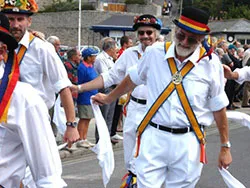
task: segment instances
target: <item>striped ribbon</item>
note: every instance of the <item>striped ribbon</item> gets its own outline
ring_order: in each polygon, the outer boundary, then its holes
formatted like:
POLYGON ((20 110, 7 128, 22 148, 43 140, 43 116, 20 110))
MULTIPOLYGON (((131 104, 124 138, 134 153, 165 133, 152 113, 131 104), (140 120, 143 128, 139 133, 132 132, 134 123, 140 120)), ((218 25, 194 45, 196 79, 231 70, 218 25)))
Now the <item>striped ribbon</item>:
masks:
POLYGON ((18 60, 16 55, 14 52, 10 52, 8 55, 8 59, 5 65, 4 73, 0 86, 0 122, 4 122, 7 123, 7 118, 8 110, 9 108, 12 95, 13 92, 17 82, 19 79, 19 69, 18 60))

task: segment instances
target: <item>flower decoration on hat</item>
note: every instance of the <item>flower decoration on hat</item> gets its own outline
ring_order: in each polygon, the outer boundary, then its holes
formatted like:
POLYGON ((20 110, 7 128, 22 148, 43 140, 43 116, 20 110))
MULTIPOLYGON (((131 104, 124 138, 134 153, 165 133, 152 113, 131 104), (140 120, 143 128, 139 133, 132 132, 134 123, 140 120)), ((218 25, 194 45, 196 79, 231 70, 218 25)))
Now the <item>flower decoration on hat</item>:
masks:
POLYGON ((157 24, 157 19, 153 18, 143 18, 140 20, 139 21, 139 16, 136 16, 134 20, 134 23, 143 23, 148 24, 146 23, 151 24, 157 24))
POLYGON ((134 19, 134 23, 137 23, 139 18, 139 16, 135 16, 134 19))
POLYGON ((32 15, 34 13, 38 11, 38 7, 36 2, 34 1, 36 0, 0 0, 1 11, 5 13, 16 13, 32 15))
POLYGON ((138 28, 138 27, 145 26, 150 26, 155 28, 159 30, 161 29, 161 25, 158 21, 158 19, 151 15, 142 15, 140 16, 135 16, 134 19, 134 23, 133 27, 136 31, 138 28))

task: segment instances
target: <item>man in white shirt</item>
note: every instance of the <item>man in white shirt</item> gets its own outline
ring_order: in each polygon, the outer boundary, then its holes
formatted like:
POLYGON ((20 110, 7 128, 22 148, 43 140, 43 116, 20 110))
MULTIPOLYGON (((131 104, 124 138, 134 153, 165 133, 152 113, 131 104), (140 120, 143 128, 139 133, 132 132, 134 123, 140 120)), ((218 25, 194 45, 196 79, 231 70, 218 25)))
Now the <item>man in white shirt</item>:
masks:
POLYGON ((37 187, 50 187, 61 188, 66 186, 65 182, 61 179, 62 170, 60 158, 50 125, 47 108, 41 97, 37 94, 36 90, 26 83, 18 82, 19 70, 17 57, 14 50, 18 45, 17 41, 13 38, 9 32, 9 27, 8 18, 2 13, 0 13, 0 89, 0 174, 0 187, 19 187, 22 179, 24 178, 26 165, 29 165, 34 178, 35 183, 37 187), (6 61, 3 59, 8 56, 6 61), (7 47, 8 49, 8 55, 7 54, 7 47))
MULTIPOLYGON (((151 15, 145 14, 147 15, 135 16, 133 28, 137 33, 137 37, 140 42, 137 46, 131 47, 125 50, 122 54, 117 60, 113 67, 109 71, 102 74, 96 79, 86 84, 80 85, 80 92, 86 91, 92 88, 106 88, 114 84, 119 84, 125 77, 128 73, 129 68, 133 66, 138 64, 140 59, 143 55, 146 48, 156 42, 156 38, 160 35, 161 23, 158 19, 151 15)), ((127 170, 134 174, 136 174, 134 162, 134 158, 136 141, 136 131, 137 127, 141 121, 145 113, 146 108, 147 90, 146 86, 143 84, 138 86, 132 91, 129 103, 127 107, 127 114, 124 125, 123 129, 123 133, 124 139, 123 138, 124 154, 125 166, 127 170)))
POLYGON ((67 76, 67 73, 63 64, 57 54, 53 45, 38 38, 31 39, 31 34, 27 30, 31 24, 32 20, 31 15, 39 10, 38 9, 36 2, 34 0, 30 1, 23 1, 19 3, 13 3, 10 1, 5 1, 2 5, 1 10, 8 18, 10 22, 10 32, 18 42, 18 47, 16 50, 17 54, 23 45, 26 51, 22 58, 20 62, 20 80, 27 83, 31 84, 38 92, 41 97, 44 101, 48 109, 51 109, 53 107, 55 100, 55 94, 59 93, 61 98, 62 104, 64 108, 68 125, 64 136, 64 140, 68 142, 70 147, 72 142, 76 141, 79 137, 76 127, 74 106, 72 96, 69 87, 71 84, 67 76))
POLYGON ((142 83, 147 84, 148 91, 147 104, 147 113, 138 129, 140 143, 139 154, 136 162, 137 182, 139 188, 161 188, 164 184, 164 187, 195 187, 200 177, 203 165, 206 161, 205 152, 205 140, 203 131, 203 127, 210 126, 215 119, 219 131, 221 147, 218 159, 218 168, 227 168, 232 161, 230 150, 230 144, 228 134, 228 126, 226 116, 226 108, 228 101, 224 89, 224 78, 222 66, 217 56, 206 52, 208 56, 204 55, 205 51, 201 44, 205 37, 210 31, 207 25, 209 16, 205 11, 192 7, 185 7, 179 20, 174 20, 176 26, 174 42, 163 44, 159 43, 147 48, 140 64, 132 69, 129 74, 116 89, 112 91, 109 95, 98 94, 93 97, 94 102, 101 104, 108 103, 142 83))
MULTIPOLYGON (((56 52, 54 46, 48 42, 44 41, 39 38, 33 36, 27 29, 31 25, 32 21, 31 15, 39 10, 35 1, 36 0, 29 0, 27 1, 20 1, 19 3, 10 1, 4 1, 1 5, 1 11, 8 17, 10 24, 10 32, 17 41, 19 46, 15 50, 19 57, 20 61, 20 79, 22 82, 29 83, 36 90, 47 106, 48 110, 52 108, 55 102, 55 94, 59 93, 63 107, 64 107, 67 122, 66 123, 67 128, 64 135, 64 139, 70 148, 72 143, 79 139, 79 134, 76 127, 77 123, 75 120, 75 111, 72 96, 69 87, 71 84, 69 80, 64 66, 56 52)), ((26 179, 31 179, 29 175, 26 179)))
MULTIPOLYGON (((98 54, 94 63, 94 68, 96 71, 98 75, 107 72, 114 66, 114 62, 117 58, 118 53, 118 49, 115 40, 109 37, 105 37, 107 38, 102 39, 102 44, 101 49, 102 47, 102 53, 98 54)), ((118 141, 112 139, 111 130, 113 119, 115 107, 115 102, 110 103, 112 104, 108 104, 104 105, 100 108, 103 116, 106 122, 111 138, 111 142, 113 142, 117 143, 118 141)), ((110 93, 114 87, 114 85, 110 85, 110 86, 104 89, 101 89, 98 91, 106 94, 110 93)), ((95 133, 96 141, 97 143, 99 139, 97 128, 95 133)))

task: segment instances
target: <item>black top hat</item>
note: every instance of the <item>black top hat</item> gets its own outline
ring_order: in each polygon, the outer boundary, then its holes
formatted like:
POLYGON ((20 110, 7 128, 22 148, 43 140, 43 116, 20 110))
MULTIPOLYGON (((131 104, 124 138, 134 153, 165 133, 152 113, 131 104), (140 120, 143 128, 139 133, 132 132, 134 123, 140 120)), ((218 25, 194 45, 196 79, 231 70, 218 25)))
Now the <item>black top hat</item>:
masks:
POLYGON ((161 28, 161 21, 155 17, 151 15, 147 14, 143 15, 134 17, 134 22, 133 29, 136 30, 140 27, 143 26, 150 26, 156 28, 158 30, 162 29, 161 28))
POLYGON ((5 13, 0 12, 0 41, 1 41, 7 45, 9 51, 10 50, 14 50, 16 47, 17 49, 18 43, 12 35, 10 34, 9 29, 10 28, 8 18, 3 14, 5 13))
POLYGON ((204 11, 200 9, 193 7, 185 7, 182 12, 181 16, 180 16, 179 20, 173 20, 174 23, 179 27, 187 31, 197 34, 205 35, 209 33, 210 31, 209 27, 207 26, 209 18, 209 14, 204 11))

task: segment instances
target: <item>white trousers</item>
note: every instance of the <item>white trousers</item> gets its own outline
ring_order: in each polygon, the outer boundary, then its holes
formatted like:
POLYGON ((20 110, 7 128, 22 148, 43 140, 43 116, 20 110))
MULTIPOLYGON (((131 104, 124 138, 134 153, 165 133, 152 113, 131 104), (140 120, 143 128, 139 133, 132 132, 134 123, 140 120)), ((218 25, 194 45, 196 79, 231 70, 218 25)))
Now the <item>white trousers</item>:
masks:
POLYGON ((124 156, 125 166, 127 170, 129 170, 135 174, 136 174, 135 169, 135 161, 134 154, 135 156, 136 138, 136 131, 138 126, 143 118, 145 114, 146 109, 146 105, 140 104, 130 100, 130 101, 127 107, 127 116, 125 119, 124 125, 123 128, 123 138, 124 156))
POLYGON ((137 182, 138 188, 161 188, 164 184, 164 188, 194 188, 199 179, 201 174, 203 164, 199 162, 200 153, 200 148, 194 132, 190 132, 185 134, 174 134, 164 131, 160 130, 148 125, 146 129, 143 133, 141 137, 141 144, 138 157, 136 161, 137 182))

